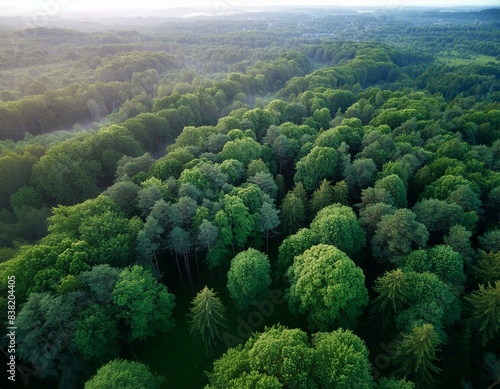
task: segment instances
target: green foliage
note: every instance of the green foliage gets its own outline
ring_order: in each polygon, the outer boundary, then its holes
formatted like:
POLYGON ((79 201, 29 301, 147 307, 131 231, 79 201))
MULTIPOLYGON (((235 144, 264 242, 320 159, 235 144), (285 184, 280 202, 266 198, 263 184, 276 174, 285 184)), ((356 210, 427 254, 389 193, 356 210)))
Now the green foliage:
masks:
POLYGON ((244 345, 229 349, 222 357, 215 361, 212 373, 207 373, 210 383, 206 388, 279 388, 283 387, 295 389, 310 388, 329 388, 334 387, 350 389, 361 388, 373 388, 374 386, 370 371, 371 367, 368 358, 368 351, 363 341, 350 331, 341 329, 330 333, 318 333, 312 335, 312 340, 310 344, 306 333, 298 329, 290 329, 277 325, 267 329, 262 333, 255 333, 244 345))
POLYGON ((496 280, 493 285, 489 284, 486 287, 480 283, 479 289, 473 292, 470 296, 466 297, 466 301, 471 305, 471 313, 470 322, 474 330, 479 334, 482 344, 485 345, 489 340, 493 339, 497 336, 500 329, 500 281, 496 280))
POLYGON ((269 295, 270 291, 269 287, 271 283, 270 270, 270 264, 266 255, 254 249, 249 249, 240 253, 233 258, 231 262, 231 266, 227 275, 227 288, 234 304, 240 311, 246 311, 251 305, 264 299, 269 295))
POLYGON ((457 204, 448 203, 442 200, 432 199, 425 199, 416 204, 413 208, 413 211, 416 215, 416 220, 425 225, 429 232, 437 232, 448 233, 453 226, 464 223, 464 213, 462 208, 457 204))
POLYGON ((477 260, 473 266, 473 272, 477 280, 481 283, 487 283, 494 282, 500 278, 500 252, 487 252, 481 251, 479 256, 477 260))
POLYGON ((389 214, 393 214, 395 212, 395 208, 391 205, 384 203, 377 203, 375 204, 369 205, 361 209, 359 213, 359 223, 362 228, 366 232, 367 238, 371 239, 375 233, 378 224, 382 219, 382 217, 389 214))
POLYGON ((192 301, 189 314, 190 318, 190 333, 196 336, 200 336, 206 346, 208 351, 212 351, 216 348, 217 344, 221 339, 221 333, 226 326, 225 309, 220 299, 213 290, 205 286, 195 297, 192 301))
POLYGON ((139 362, 115 359, 100 368, 93 377, 88 380, 85 384, 85 389, 102 389, 106 388, 113 389, 131 389, 135 388, 154 389, 160 389, 165 382, 165 378, 152 373, 149 367, 139 362))
POLYGON ((279 248, 278 263, 278 270, 279 274, 285 274, 289 268, 293 263, 295 257, 302 254, 306 250, 319 243, 315 234, 309 229, 299 229, 298 232, 285 238, 279 248))
POLYGON ((319 242, 325 244, 335 246, 350 256, 354 255, 359 252, 366 242, 365 234, 359 225, 356 216, 351 208, 340 204, 335 204, 322 209, 315 217, 310 226, 312 233, 316 235, 319 242))
POLYGON ((38 375, 43 378, 58 378, 66 366, 64 357, 69 353, 69 347, 71 343, 74 327, 74 318, 77 311, 77 306, 76 302, 79 296, 79 292, 66 294, 62 296, 54 296, 48 293, 32 293, 17 315, 16 324, 18 328, 17 334, 19 341, 17 351, 20 358, 25 361, 37 366, 38 375))
POLYGON ((281 220, 281 224, 286 234, 292 234, 296 232, 301 227, 304 225, 306 218, 306 213, 304 201, 300 197, 296 195, 292 192, 289 192, 285 197, 281 205, 281 211, 280 215, 281 220))
POLYGON ((117 317, 123 320, 128 327, 130 331, 128 336, 129 340, 143 340, 159 332, 166 332, 174 326, 174 321, 172 318, 172 309, 175 307, 174 296, 168 292, 166 287, 155 280, 151 273, 138 265, 134 265, 121 271, 112 293, 113 299, 113 303, 117 309, 117 317))
POLYGON ((460 187, 464 186, 468 186, 476 193, 480 193, 480 189, 476 184, 465 178, 459 175, 458 176, 452 175, 444 175, 426 187, 424 191, 420 197, 421 199, 428 198, 435 198, 441 200, 445 200, 455 191, 460 187))
POLYGON ((433 375, 439 373, 441 369, 434 364, 437 359, 436 354, 438 352, 439 338, 431 324, 424 324, 420 326, 415 326, 409 334, 405 335, 399 344, 397 350, 397 359, 399 366, 399 373, 404 376, 415 380, 417 388, 424 388, 433 387, 435 382, 433 375))
POLYGON ((308 191, 312 191, 315 190, 323 179, 332 180, 336 178, 336 171, 338 158, 335 149, 328 147, 314 147, 308 155, 301 159, 297 164, 294 179, 296 183, 301 182, 308 191))
POLYGON ((415 386, 411 381, 407 381, 406 379, 397 380, 392 378, 387 378, 383 377, 385 378, 380 379, 377 385, 377 389, 413 389, 416 387, 415 386))
POLYGON ((73 343, 76 348, 84 358, 90 361, 95 360, 101 364, 105 363, 114 357, 118 357, 119 351, 117 344, 119 336, 117 325, 117 320, 112 309, 95 304, 89 307, 82 315, 76 323, 73 338, 73 343))
POLYGON ((426 247, 428 236, 428 232, 425 226, 416 220, 416 215, 407 209, 398 209, 394 213, 384 215, 378 224, 374 236, 371 241, 373 255, 381 262, 394 261, 399 257, 410 253, 414 247, 426 247))
POLYGON ((434 273, 442 280, 452 285, 460 286, 464 284, 466 279, 463 269, 463 261, 460 255, 449 246, 443 245, 438 245, 426 250, 416 250, 411 253, 400 261, 399 265, 405 269, 422 273, 428 271, 434 273))
POLYGON ((290 287, 286 293, 290 310, 295 313, 306 314, 311 328, 318 328, 322 331, 326 331, 339 325, 349 327, 355 324, 357 319, 368 302, 368 295, 364 283, 364 274, 345 253, 333 246, 321 244, 308 249, 301 255, 295 257, 293 264, 287 272, 290 282, 290 287))
POLYGON ((248 351, 248 356, 250 360, 250 367, 254 370, 260 371, 268 375, 276 377, 284 386, 292 388, 304 388, 308 387, 309 375, 313 357, 313 353, 310 348, 307 336, 304 332, 296 329, 286 329, 280 326, 276 326, 268 329, 261 334, 257 335, 244 346, 247 348, 249 343, 251 347, 248 351))
MULTIPOLYGON (((276 378, 280 384, 290 388, 308 388, 310 384, 309 374, 313 358, 313 352, 307 338, 307 334, 297 329, 287 329, 279 325, 274 327, 268 328, 262 333, 256 333, 241 347, 231 349, 219 359, 214 362, 213 372, 208 374, 210 383, 209 388, 217 388, 236 387, 234 382, 247 374, 255 375, 255 373, 276 378)), ((273 384, 272 388, 276 385, 274 380, 270 380, 273 384)))
POLYGON ((406 188, 404 183, 399 176, 393 174, 383 178, 379 180, 375 183, 375 189, 383 189, 387 191, 391 195, 394 200, 396 206, 400 208, 407 208, 407 197, 406 188))
POLYGON ((495 252, 500 251, 500 228, 498 228, 489 231, 479 238, 479 242, 482 249, 486 251, 490 251, 495 252))
POLYGON ((330 183, 326 179, 321 182, 320 187, 313 192, 310 203, 310 208, 314 215, 315 214, 324 208, 332 204, 333 202, 333 189, 330 183))
POLYGON ((460 319, 461 306, 455 289, 438 278, 438 276, 430 272, 418 273, 407 271, 405 272, 408 283, 406 298, 406 304, 403 306, 396 319, 396 324, 398 329, 409 332, 415 324, 429 323, 433 325, 434 329, 442 342, 446 342, 446 335, 444 328, 454 324, 460 319))
POLYGON ((469 265, 472 261, 476 254, 471 244, 470 239, 473 234, 464 227, 460 225, 456 225, 451 227, 448 234, 443 239, 445 244, 449 246, 455 251, 461 255, 465 266, 469 265))
POLYGON ((407 300, 409 284, 405 273, 400 268, 386 273, 384 275, 379 277, 375 282, 374 290, 379 295, 374 299, 374 304, 378 312, 382 312, 386 311, 388 307, 391 307, 393 312, 396 313, 404 306, 407 300))
POLYGON ((352 389, 356 388, 365 389, 373 388, 374 386, 371 374, 371 365, 368 358, 368 351, 363 341, 351 331, 340 329, 329 333, 320 332, 313 335, 312 340, 314 351, 314 360, 312 368, 312 377, 318 388, 339 388, 352 389))

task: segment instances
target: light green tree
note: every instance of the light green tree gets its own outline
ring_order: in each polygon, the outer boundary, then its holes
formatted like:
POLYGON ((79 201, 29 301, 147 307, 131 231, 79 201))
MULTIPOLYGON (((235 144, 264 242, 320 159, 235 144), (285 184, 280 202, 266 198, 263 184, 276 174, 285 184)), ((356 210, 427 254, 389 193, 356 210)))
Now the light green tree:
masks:
POLYGON ((140 266, 135 265, 130 268, 123 269, 120 274, 112 293, 114 306, 117 308, 117 317, 123 320, 129 329, 128 339, 132 341, 135 340, 142 340, 159 332, 164 332, 170 330, 174 325, 174 320, 172 317, 172 310, 175 306, 174 295, 170 294, 165 286, 157 281, 152 274, 140 266))
POLYGON ((313 335, 312 340, 314 351, 314 359, 312 370, 312 377, 318 388, 361 389, 370 389, 374 387, 373 380, 371 373, 371 366, 368 356, 368 351, 363 341, 357 336, 349 330, 339 329, 329 333, 320 332, 313 335))
POLYGON ((323 331, 327 331, 337 326, 349 327, 355 324, 357 319, 368 302, 368 293, 364 283, 365 277, 362 270, 343 252, 334 246, 321 244, 313 247, 296 257, 293 264, 287 272, 291 285, 286 294, 290 310, 294 313, 306 314, 311 328, 317 328, 323 331))
POLYGON ((160 389, 165 382, 165 378, 152 373, 149 367, 139 362, 115 359, 100 368, 94 376, 85 383, 84 389, 134 389, 138 388, 151 389, 160 389))
POLYGON ((269 287, 271 283, 270 270, 270 264, 266 255, 254 249, 249 249, 238 254, 232 259, 230 269, 227 275, 227 288, 234 304, 239 310, 244 311, 248 309, 252 304, 266 298, 270 292, 269 287))
POLYGON ((321 243, 335 246, 346 253, 347 255, 351 256, 359 252, 366 242, 365 234, 359 225, 356 215, 350 207, 338 204, 334 204, 320 210, 310 225, 311 230, 317 237, 319 242, 321 243))
POLYGON ((326 179, 331 180, 335 178, 338 158, 336 150, 330 147, 318 147, 313 148, 309 154, 298 162, 296 168, 296 173, 294 179, 296 183, 301 182, 308 191, 316 190, 321 180, 326 179))

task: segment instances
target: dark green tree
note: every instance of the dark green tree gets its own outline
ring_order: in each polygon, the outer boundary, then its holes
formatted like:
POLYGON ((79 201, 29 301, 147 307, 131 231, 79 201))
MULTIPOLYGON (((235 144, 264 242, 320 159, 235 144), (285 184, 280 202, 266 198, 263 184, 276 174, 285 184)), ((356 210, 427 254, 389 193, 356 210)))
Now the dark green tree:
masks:
POLYGON ((396 354, 399 367, 399 374, 413 380, 416 384, 416 388, 426 388, 433 387, 436 379, 432 376, 438 373, 442 370, 435 365, 437 359, 436 354, 439 350, 439 338, 431 324, 422 324, 424 325, 414 327, 409 334, 405 335, 398 345, 396 354))
POLYGON ((381 262, 392 261, 411 252, 416 247, 425 247, 428 239, 428 232, 425 226, 417 221, 414 213, 407 209, 400 209, 391 214, 383 215, 378 225, 374 236, 371 241, 373 255, 381 262))
POLYGON ((480 283, 479 289, 475 291, 469 296, 465 298, 471 307, 471 313, 470 322, 473 329, 479 334, 482 344, 485 345, 489 340, 497 338, 500 328, 500 281, 497 280, 493 285, 489 284, 486 287, 480 283))
POLYGON ((295 233, 298 229, 304 225, 306 219, 306 215, 304 203, 300 197, 296 196, 293 192, 289 192, 285 197, 281 205, 281 222, 284 232, 289 235, 295 233))

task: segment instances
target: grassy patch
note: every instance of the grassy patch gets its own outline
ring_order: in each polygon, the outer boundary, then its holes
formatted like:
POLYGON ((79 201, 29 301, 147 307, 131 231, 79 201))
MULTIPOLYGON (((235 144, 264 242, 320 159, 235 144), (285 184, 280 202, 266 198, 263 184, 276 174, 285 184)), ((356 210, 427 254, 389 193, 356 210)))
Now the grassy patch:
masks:
POLYGON ((500 61, 497 61, 495 57, 491 56, 481 55, 472 55, 466 58, 465 58, 458 53, 453 53, 453 52, 447 55, 438 56, 437 59, 440 62, 452 67, 468 65, 473 64, 481 65, 485 65, 490 62, 493 62, 497 64, 500 63, 500 61))

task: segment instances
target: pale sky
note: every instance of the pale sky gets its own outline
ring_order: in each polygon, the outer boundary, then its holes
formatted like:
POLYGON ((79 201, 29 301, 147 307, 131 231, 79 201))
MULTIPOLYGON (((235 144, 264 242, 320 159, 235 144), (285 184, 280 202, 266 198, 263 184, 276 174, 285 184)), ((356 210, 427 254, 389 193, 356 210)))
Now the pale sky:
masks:
POLYGON ((288 0, 282 1, 276 0, 153 0, 0 0, 0 13, 4 14, 19 13, 28 11, 45 13, 53 16, 58 13, 79 10, 91 10, 134 9, 162 9, 170 7, 217 8, 215 9, 228 8, 236 9, 242 7, 249 7, 267 5, 289 5, 293 6, 300 5, 347 6, 382 6, 387 7, 412 6, 500 6, 500 0, 309 0, 288 0))

